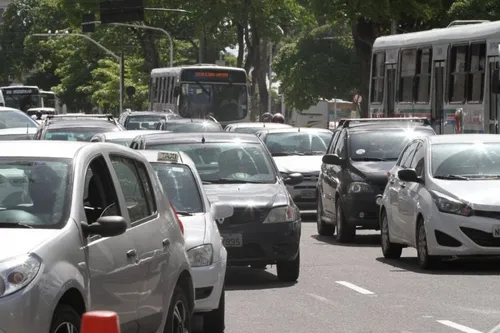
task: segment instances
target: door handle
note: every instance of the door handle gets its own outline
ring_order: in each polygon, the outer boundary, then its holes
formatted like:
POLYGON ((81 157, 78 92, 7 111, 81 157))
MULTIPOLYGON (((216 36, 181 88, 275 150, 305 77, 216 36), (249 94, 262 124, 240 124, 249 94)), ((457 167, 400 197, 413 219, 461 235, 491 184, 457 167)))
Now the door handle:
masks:
POLYGON ((126 254, 128 258, 133 258, 137 256, 137 251, 134 249, 132 249, 128 251, 127 252, 126 254))
POLYGON ((163 247, 167 247, 170 246, 170 241, 167 237, 166 239, 163 239, 162 243, 163 247))

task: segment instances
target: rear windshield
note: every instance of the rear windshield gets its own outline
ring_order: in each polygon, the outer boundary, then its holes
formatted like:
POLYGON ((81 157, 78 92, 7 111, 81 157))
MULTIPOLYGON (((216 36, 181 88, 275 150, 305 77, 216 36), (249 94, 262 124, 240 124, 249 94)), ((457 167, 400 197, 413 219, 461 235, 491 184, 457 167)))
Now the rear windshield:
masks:
MULTIPOLYGON (((93 136, 97 134, 113 131, 113 129, 109 127, 80 127, 78 128, 70 128, 50 129, 45 132, 44 140, 70 141, 79 141, 90 142, 93 136)), ((115 129, 117 131, 119 130, 116 126, 115 129)))
POLYGON ((216 132, 223 131, 221 125, 213 122, 166 122, 166 130, 174 132, 216 132))
POLYGON ((139 130, 144 129, 142 130, 156 129, 156 127, 161 121, 166 119, 165 115, 136 115, 128 117, 125 124, 125 128, 129 130, 139 130))

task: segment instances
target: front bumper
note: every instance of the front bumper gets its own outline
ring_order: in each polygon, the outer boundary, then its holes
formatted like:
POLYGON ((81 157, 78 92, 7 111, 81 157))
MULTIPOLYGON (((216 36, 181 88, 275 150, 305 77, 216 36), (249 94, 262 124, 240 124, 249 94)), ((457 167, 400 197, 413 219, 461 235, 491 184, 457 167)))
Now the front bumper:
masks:
POLYGON ((209 266, 201 267, 193 267, 192 269, 193 279, 195 287, 195 313, 211 311, 218 308, 221 294, 223 288, 226 270, 226 261, 219 261, 209 266))
POLYGON ((262 224, 264 223, 249 223, 237 225, 231 225, 220 227, 220 232, 223 238, 230 234, 240 234, 242 238, 242 246, 236 247, 232 247, 226 246, 228 254, 228 265, 243 266, 259 263, 266 264, 273 264, 283 261, 289 261, 295 259, 299 250, 301 231, 301 223, 298 219, 296 222, 262 224))
POLYGON ((379 211, 380 207, 377 203, 377 198, 381 193, 360 193, 356 194, 342 196, 342 205, 344 216, 349 224, 368 229, 379 229, 379 211))
POLYGON ((445 256, 500 256, 500 237, 493 237, 493 231, 495 227, 500 228, 500 221, 497 219, 478 216, 465 217, 458 215, 443 213, 439 211, 434 204, 430 216, 425 223, 427 237, 428 249, 430 255, 445 256))

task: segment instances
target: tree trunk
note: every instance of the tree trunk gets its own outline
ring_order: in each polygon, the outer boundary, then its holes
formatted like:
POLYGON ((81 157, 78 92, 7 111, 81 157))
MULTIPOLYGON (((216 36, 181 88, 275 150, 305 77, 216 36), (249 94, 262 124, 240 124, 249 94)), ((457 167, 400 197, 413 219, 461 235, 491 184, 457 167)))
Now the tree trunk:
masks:
POLYGON ((259 58, 255 60, 259 63, 259 65, 257 73, 258 81, 260 105, 260 114, 267 112, 268 108, 268 99, 269 93, 266 80, 266 77, 268 69, 268 52, 269 38, 263 38, 259 46, 259 58))
POLYGON ((245 47, 244 36, 244 29, 242 25, 238 23, 236 24, 237 34, 238 51, 237 60, 237 67, 241 67, 243 66, 244 54, 245 47))

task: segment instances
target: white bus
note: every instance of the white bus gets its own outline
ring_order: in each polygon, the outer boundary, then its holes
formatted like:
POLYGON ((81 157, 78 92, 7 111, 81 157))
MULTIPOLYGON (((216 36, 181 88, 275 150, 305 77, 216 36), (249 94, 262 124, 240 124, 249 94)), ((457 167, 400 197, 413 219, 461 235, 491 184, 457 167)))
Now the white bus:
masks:
POLYGON ((471 24, 456 22, 446 28, 381 37, 376 39, 373 46, 370 88, 369 111, 371 117, 429 117, 437 133, 499 133, 498 121, 500 117, 499 96, 492 87, 498 87, 500 28, 500 21, 471 24))
POLYGON ((28 109, 32 108, 41 107, 40 90, 38 87, 34 86, 12 85, 14 86, 6 86, 0 87, 0 90, 2 93, 6 107, 10 107, 27 112, 28 109))
POLYGON ((245 69, 213 65, 194 65, 190 66, 152 69, 149 87, 149 109, 155 111, 164 111, 169 109, 185 118, 205 118, 211 113, 223 126, 230 123, 249 121, 249 104, 248 81, 245 69))

